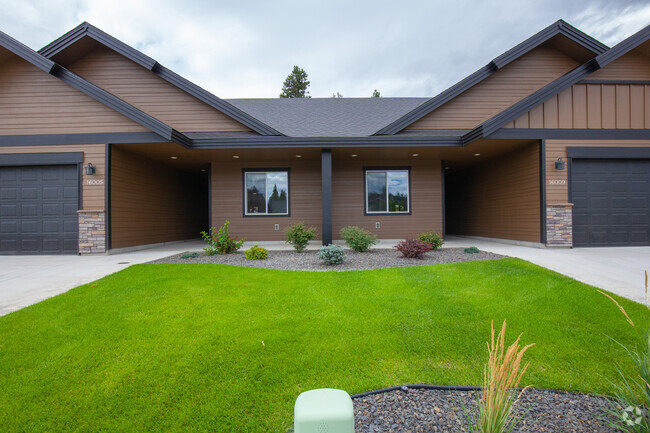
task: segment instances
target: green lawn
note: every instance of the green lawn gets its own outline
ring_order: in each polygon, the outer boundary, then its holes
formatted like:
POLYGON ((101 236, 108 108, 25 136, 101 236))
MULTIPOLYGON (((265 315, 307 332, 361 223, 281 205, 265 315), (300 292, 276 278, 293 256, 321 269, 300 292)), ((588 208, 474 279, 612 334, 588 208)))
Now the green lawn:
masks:
POLYGON ((294 400, 301 391, 321 387, 336 387, 355 393, 405 383, 480 385, 491 321, 508 320, 508 342, 524 331, 522 343, 538 343, 526 353, 531 365, 523 383, 536 387, 608 393, 608 380, 616 380, 614 362, 631 369, 622 349, 609 338, 631 345, 641 343, 650 322, 650 312, 642 305, 617 298, 637 324, 633 329, 612 302, 591 287, 517 259, 367 271, 317 273, 263 270, 216 265, 139 265, 0 318, 0 423, 3 431, 58 432, 70 431, 171 432, 216 431, 283 432, 291 425, 294 400))

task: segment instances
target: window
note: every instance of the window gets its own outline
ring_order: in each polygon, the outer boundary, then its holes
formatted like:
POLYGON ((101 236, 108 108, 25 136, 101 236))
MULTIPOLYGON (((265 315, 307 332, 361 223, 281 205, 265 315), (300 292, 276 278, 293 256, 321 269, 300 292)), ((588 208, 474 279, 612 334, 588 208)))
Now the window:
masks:
POLYGON ((397 169, 393 170, 375 169, 366 169, 365 173, 366 191, 366 213, 370 214, 377 213, 410 213, 409 188, 409 169, 397 169))
POLYGON ((244 170, 244 184, 245 196, 244 201, 245 211, 245 215, 289 215, 289 207, 288 170, 276 171, 248 171, 244 170))

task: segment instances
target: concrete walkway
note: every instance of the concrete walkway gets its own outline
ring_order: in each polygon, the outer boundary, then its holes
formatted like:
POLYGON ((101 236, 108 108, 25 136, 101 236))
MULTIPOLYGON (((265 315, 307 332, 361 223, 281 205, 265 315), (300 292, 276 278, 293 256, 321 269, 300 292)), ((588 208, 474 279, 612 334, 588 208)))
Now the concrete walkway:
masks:
MULTIPOLYGON (((0 256, 0 315, 6 314, 121 270, 133 264, 143 263, 186 251, 200 251, 204 245, 201 241, 189 241, 138 251, 109 255, 87 256, 0 256)), ((612 248, 548 249, 511 245, 493 241, 456 237, 449 237, 443 247, 464 247, 473 245, 483 250, 524 259, 581 281, 610 291, 638 302, 645 303, 644 286, 644 270, 650 271, 650 247, 612 248)), ((283 242, 258 242, 269 250, 290 250, 291 246, 283 242)), ((398 240, 383 240, 376 248, 392 248, 398 240)), ((320 243, 314 242, 307 248, 311 250, 320 248, 320 243)), ((248 248, 253 244, 247 242, 243 248, 248 248)))

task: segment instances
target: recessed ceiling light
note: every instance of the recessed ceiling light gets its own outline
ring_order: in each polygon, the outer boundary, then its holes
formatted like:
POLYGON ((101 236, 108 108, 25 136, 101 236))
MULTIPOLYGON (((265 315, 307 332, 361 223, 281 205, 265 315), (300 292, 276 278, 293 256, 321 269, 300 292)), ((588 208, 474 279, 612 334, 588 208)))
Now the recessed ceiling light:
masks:
POLYGON ((478 153, 474 153, 473 156, 479 156, 482 154, 478 153))
POLYGON ((233 155, 234 160, 235 159, 238 159, 240 157, 237 155, 233 155))
POLYGON ((175 160, 179 158, 176 156, 171 156, 170 159, 175 160))
POLYGON ((448 167, 445 167, 445 170, 449 170, 450 167, 446 166, 448 167))
POLYGON ((206 169, 202 169, 199 171, 203 172, 206 172, 206 169))
POLYGON ((417 153, 413 153, 412 156, 415 157, 416 157, 420 155, 417 153))
POLYGON ((352 154, 351 157, 356 157, 359 155, 355 154, 352 154))
POLYGON ((296 158, 300 158, 303 156, 299 154, 298 154, 294 156, 296 156, 296 158))

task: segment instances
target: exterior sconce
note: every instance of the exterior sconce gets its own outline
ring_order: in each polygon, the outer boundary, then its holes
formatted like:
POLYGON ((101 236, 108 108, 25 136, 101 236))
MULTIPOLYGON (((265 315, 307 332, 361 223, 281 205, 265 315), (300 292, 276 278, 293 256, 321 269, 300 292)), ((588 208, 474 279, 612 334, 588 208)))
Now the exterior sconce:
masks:
POLYGON ((96 172, 96 168, 89 162, 85 168, 85 174, 88 175, 94 175, 96 172))
POLYGON ((555 161, 555 169, 558 170, 564 170, 566 165, 565 161, 560 157, 555 161))

